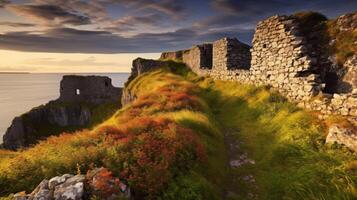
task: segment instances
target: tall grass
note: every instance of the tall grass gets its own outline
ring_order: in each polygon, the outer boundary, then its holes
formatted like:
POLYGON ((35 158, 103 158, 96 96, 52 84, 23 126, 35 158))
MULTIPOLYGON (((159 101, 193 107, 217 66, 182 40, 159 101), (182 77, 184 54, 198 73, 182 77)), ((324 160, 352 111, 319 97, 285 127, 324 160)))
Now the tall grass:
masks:
MULTIPOLYGON (((238 174, 251 173, 256 176, 260 199, 357 199, 356 185, 357 181, 357 172, 355 168, 347 168, 357 159, 356 155, 344 148, 333 149, 323 143, 326 135, 323 123, 319 121, 311 114, 298 108, 293 104, 288 102, 278 94, 263 87, 256 87, 229 82, 206 80, 200 85, 207 90, 204 95, 211 107, 216 108, 216 118, 221 127, 222 131, 233 130, 235 138, 242 143, 242 147, 256 162, 256 166, 243 167, 234 171, 238 174)), ((244 186, 238 183, 236 186, 241 198, 247 197, 245 191, 238 190, 244 186)))

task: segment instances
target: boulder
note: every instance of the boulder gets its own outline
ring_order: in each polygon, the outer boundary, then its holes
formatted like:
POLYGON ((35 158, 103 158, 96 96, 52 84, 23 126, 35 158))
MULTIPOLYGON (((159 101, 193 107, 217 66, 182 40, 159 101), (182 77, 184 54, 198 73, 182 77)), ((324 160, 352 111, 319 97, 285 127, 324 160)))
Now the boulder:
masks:
POLYGON ((59 200, 82 200, 84 195, 84 186, 85 176, 83 175, 77 175, 67 179, 64 183, 60 184, 55 187, 54 193, 53 195, 54 199, 59 200))
POLYGON ((35 188, 31 194, 27 194, 23 192, 16 193, 12 198, 14 200, 77 200, 89 199, 93 197, 99 198, 105 200, 126 199, 130 199, 131 195, 130 188, 122 181, 118 178, 113 176, 109 170, 105 168, 96 168, 96 169, 89 171, 86 176, 84 175, 76 175, 66 174, 59 176, 54 177, 49 180, 45 179, 35 188))
POLYGON ((326 143, 333 144, 335 143, 344 145, 350 149, 356 152, 357 152, 357 134, 356 129, 355 127, 347 128, 340 127, 337 125, 333 125, 329 128, 329 132, 326 139, 326 143))

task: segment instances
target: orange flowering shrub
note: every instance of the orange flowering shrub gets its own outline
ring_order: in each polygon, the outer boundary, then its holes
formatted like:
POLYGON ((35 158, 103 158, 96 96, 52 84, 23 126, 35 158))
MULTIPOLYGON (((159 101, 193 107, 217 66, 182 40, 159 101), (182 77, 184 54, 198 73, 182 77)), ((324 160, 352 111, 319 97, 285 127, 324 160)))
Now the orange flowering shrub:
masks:
POLYGON ((105 168, 101 168, 96 170, 91 171, 91 170, 87 172, 87 180, 89 180, 89 184, 91 187, 92 191, 92 195, 105 199, 113 195, 113 194, 117 194, 121 192, 120 189, 121 182, 120 182, 119 178, 115 178, 112 174, 112 172, 105 168))

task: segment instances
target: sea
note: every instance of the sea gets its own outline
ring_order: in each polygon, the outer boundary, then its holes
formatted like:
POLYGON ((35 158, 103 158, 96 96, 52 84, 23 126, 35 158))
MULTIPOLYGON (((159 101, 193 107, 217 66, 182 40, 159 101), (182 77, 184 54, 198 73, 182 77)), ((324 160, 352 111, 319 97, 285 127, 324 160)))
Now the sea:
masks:
MULTIPOLYGON (((12 74, 0 74, 0 145, 2 142, 3 136, 10 125, 13 118, 29 111, 33 108, 46 103, 59 97, 60 82, 63 76, 69 74, 50 73, 46 74, 42 73, 24 73, 12 74)), ((77 75, 84 75, 82 76, 94 75, 107 76, 111 78, 114 86, 119 87, 123 86, 130 74, 128 73, 104 73, 96 74, 86 73, 84 74, 74 74, 77 75)))

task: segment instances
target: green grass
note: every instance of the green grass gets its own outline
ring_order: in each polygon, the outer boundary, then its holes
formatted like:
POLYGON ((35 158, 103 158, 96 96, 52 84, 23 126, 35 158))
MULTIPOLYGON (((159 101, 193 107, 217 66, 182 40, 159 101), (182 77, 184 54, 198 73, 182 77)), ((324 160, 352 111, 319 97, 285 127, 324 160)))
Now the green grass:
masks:
MULTIPOLYGON (((209 91, 205 95, 212 107, 216 108, 215 117, 223 130, 234 130, 234 137, 242 143, 243 148, 256 162, 256 166, 244 167, 233 171, 236 175, 254 174, 257 180, 259 199, 357 199, 356 185, 357 181, 357 172, 352 166, 352 170, 347 167, 356 159, 356 155, 344 148, 333 149, 324 144, 325 130, 322 124, 313 115, 298 108, 281 97, 277 93, 269 91, 263 87, 259 88, 230 82, 216 81, 205 81, 201 85, 209 91)), ((244 184, 236 184, 240 199, 244 199, 246 194, 238 188, 244 188, 244 184)))

